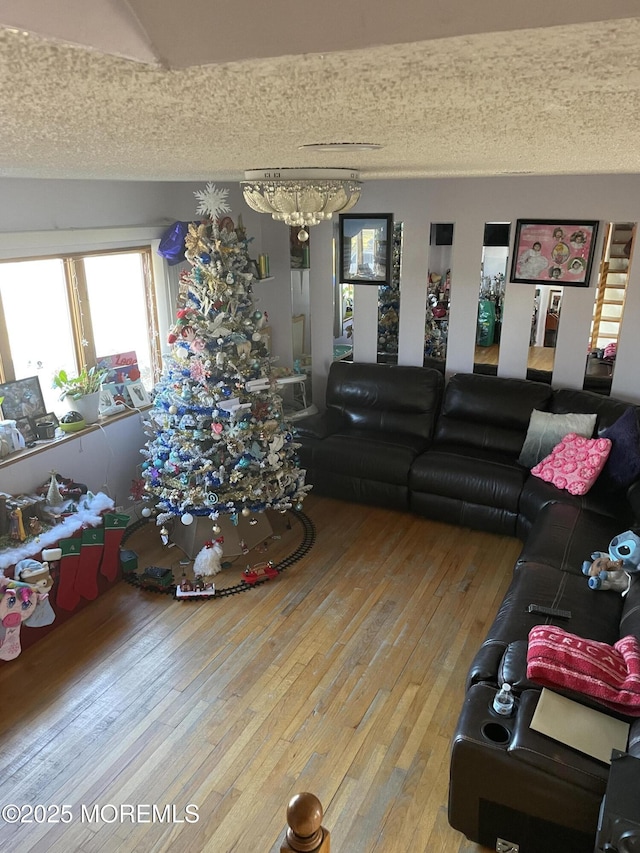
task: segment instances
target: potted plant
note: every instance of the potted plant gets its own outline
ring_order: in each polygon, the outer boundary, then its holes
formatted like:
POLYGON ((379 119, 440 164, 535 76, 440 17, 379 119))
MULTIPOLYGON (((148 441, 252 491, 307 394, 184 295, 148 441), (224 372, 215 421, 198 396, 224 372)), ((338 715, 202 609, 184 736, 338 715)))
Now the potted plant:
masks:
POLYGON ((53 387, 60 390, 60 399, 66 401, 71 410, 80 412, 86 423, 94 423, 98 421, 99 413, 99 402, 101 385, 106 375, 107 371, 96 366, 88 368, 84 365, 77 376, 69 376, 64 368, 60 370, 53 376, 53 387))

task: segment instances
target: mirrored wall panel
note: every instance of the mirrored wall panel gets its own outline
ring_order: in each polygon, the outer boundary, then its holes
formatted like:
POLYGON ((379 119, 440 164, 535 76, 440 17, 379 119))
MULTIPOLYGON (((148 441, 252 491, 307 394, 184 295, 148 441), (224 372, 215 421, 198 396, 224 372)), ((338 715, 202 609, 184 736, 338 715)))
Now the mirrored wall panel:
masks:
POLYGON ((403 226, 401 222, 395 222, 392 231, 391 262, 391 279, 390 284, 380 285, 378 292, 378 328, 377 359, 378 363, 397 363, 400 307, 400 290, 403 226))
POLYGON ((609 223, 605 235, 603 250, 595 296, 593 317, 585 373, 584 388, 605 392, 610 387, 615 368, 618 342, 624 309, 630 269, 637 227, 637 223, 624 222, 622 223, 609 223))
POLYGON ((454 223, 431 223, 430 232, 429 267, 427 279, 427 290, 425 320, 424 355, 425 365, 446 360, 448 335, 451 280, 451 261, 454 232, 454 223))
POLYGON ((486 223, 484 230, 483 250, 482 254, 478 303, 478 317, 476 329, 476 344, 474 361, 480 371, 482 365, 491 365, 497 368, 502 327, 503 308, 509 255, 510 223, 486 223))

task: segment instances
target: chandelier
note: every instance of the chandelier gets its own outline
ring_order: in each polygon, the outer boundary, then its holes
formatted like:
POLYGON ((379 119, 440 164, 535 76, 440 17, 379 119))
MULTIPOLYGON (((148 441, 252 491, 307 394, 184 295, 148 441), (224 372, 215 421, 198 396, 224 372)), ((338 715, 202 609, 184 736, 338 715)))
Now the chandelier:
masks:
POLYGON ((250 207, 258 212, 271 214, 273 219, 301 229, 298 237, 303 241, 309 238, 305 228, 331 219, 333 214, 350 210, 360 198, 361 186, 358 172, 348 169, 330 169, 314 168, 304 170, 286 169, 262 171, 258 170, 245 172, 245 179, 241 184, 245 200, 250 207))

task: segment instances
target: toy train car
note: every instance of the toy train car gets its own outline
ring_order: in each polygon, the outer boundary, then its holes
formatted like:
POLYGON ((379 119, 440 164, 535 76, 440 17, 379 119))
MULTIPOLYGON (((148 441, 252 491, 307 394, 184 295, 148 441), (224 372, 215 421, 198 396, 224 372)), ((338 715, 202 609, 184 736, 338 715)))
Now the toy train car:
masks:
POLYGON ((166 568, 152 566, 144 569, 140 578, 144 586, 158 587, 163 589, 171 586, 175 583, 172 571, 166 568))
POLYGON ((249 584, 253 585, 260 581, 271 579, 277 577, 278 572, 274 565, 270 560, 269 562, 258 564, 252 567, 248 567, 243 571, 242 580, 249 584))

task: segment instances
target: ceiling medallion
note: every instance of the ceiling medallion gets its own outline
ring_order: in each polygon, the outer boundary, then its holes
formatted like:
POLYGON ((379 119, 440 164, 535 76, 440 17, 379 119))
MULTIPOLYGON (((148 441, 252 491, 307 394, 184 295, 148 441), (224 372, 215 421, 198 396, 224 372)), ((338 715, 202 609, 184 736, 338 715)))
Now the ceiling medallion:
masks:
POLYGON ((259 170, 247 171, 241 184, 245 201, 254 210, 271 215, 273 219, 301 229, 299 239, 303 241, 309 237, 306 228, 332 218, 333 214, 350 210, 358 201, 362 189, 358 172, 348 169, 334 169, 312 168, 300 170, 294 169, 259 170))

